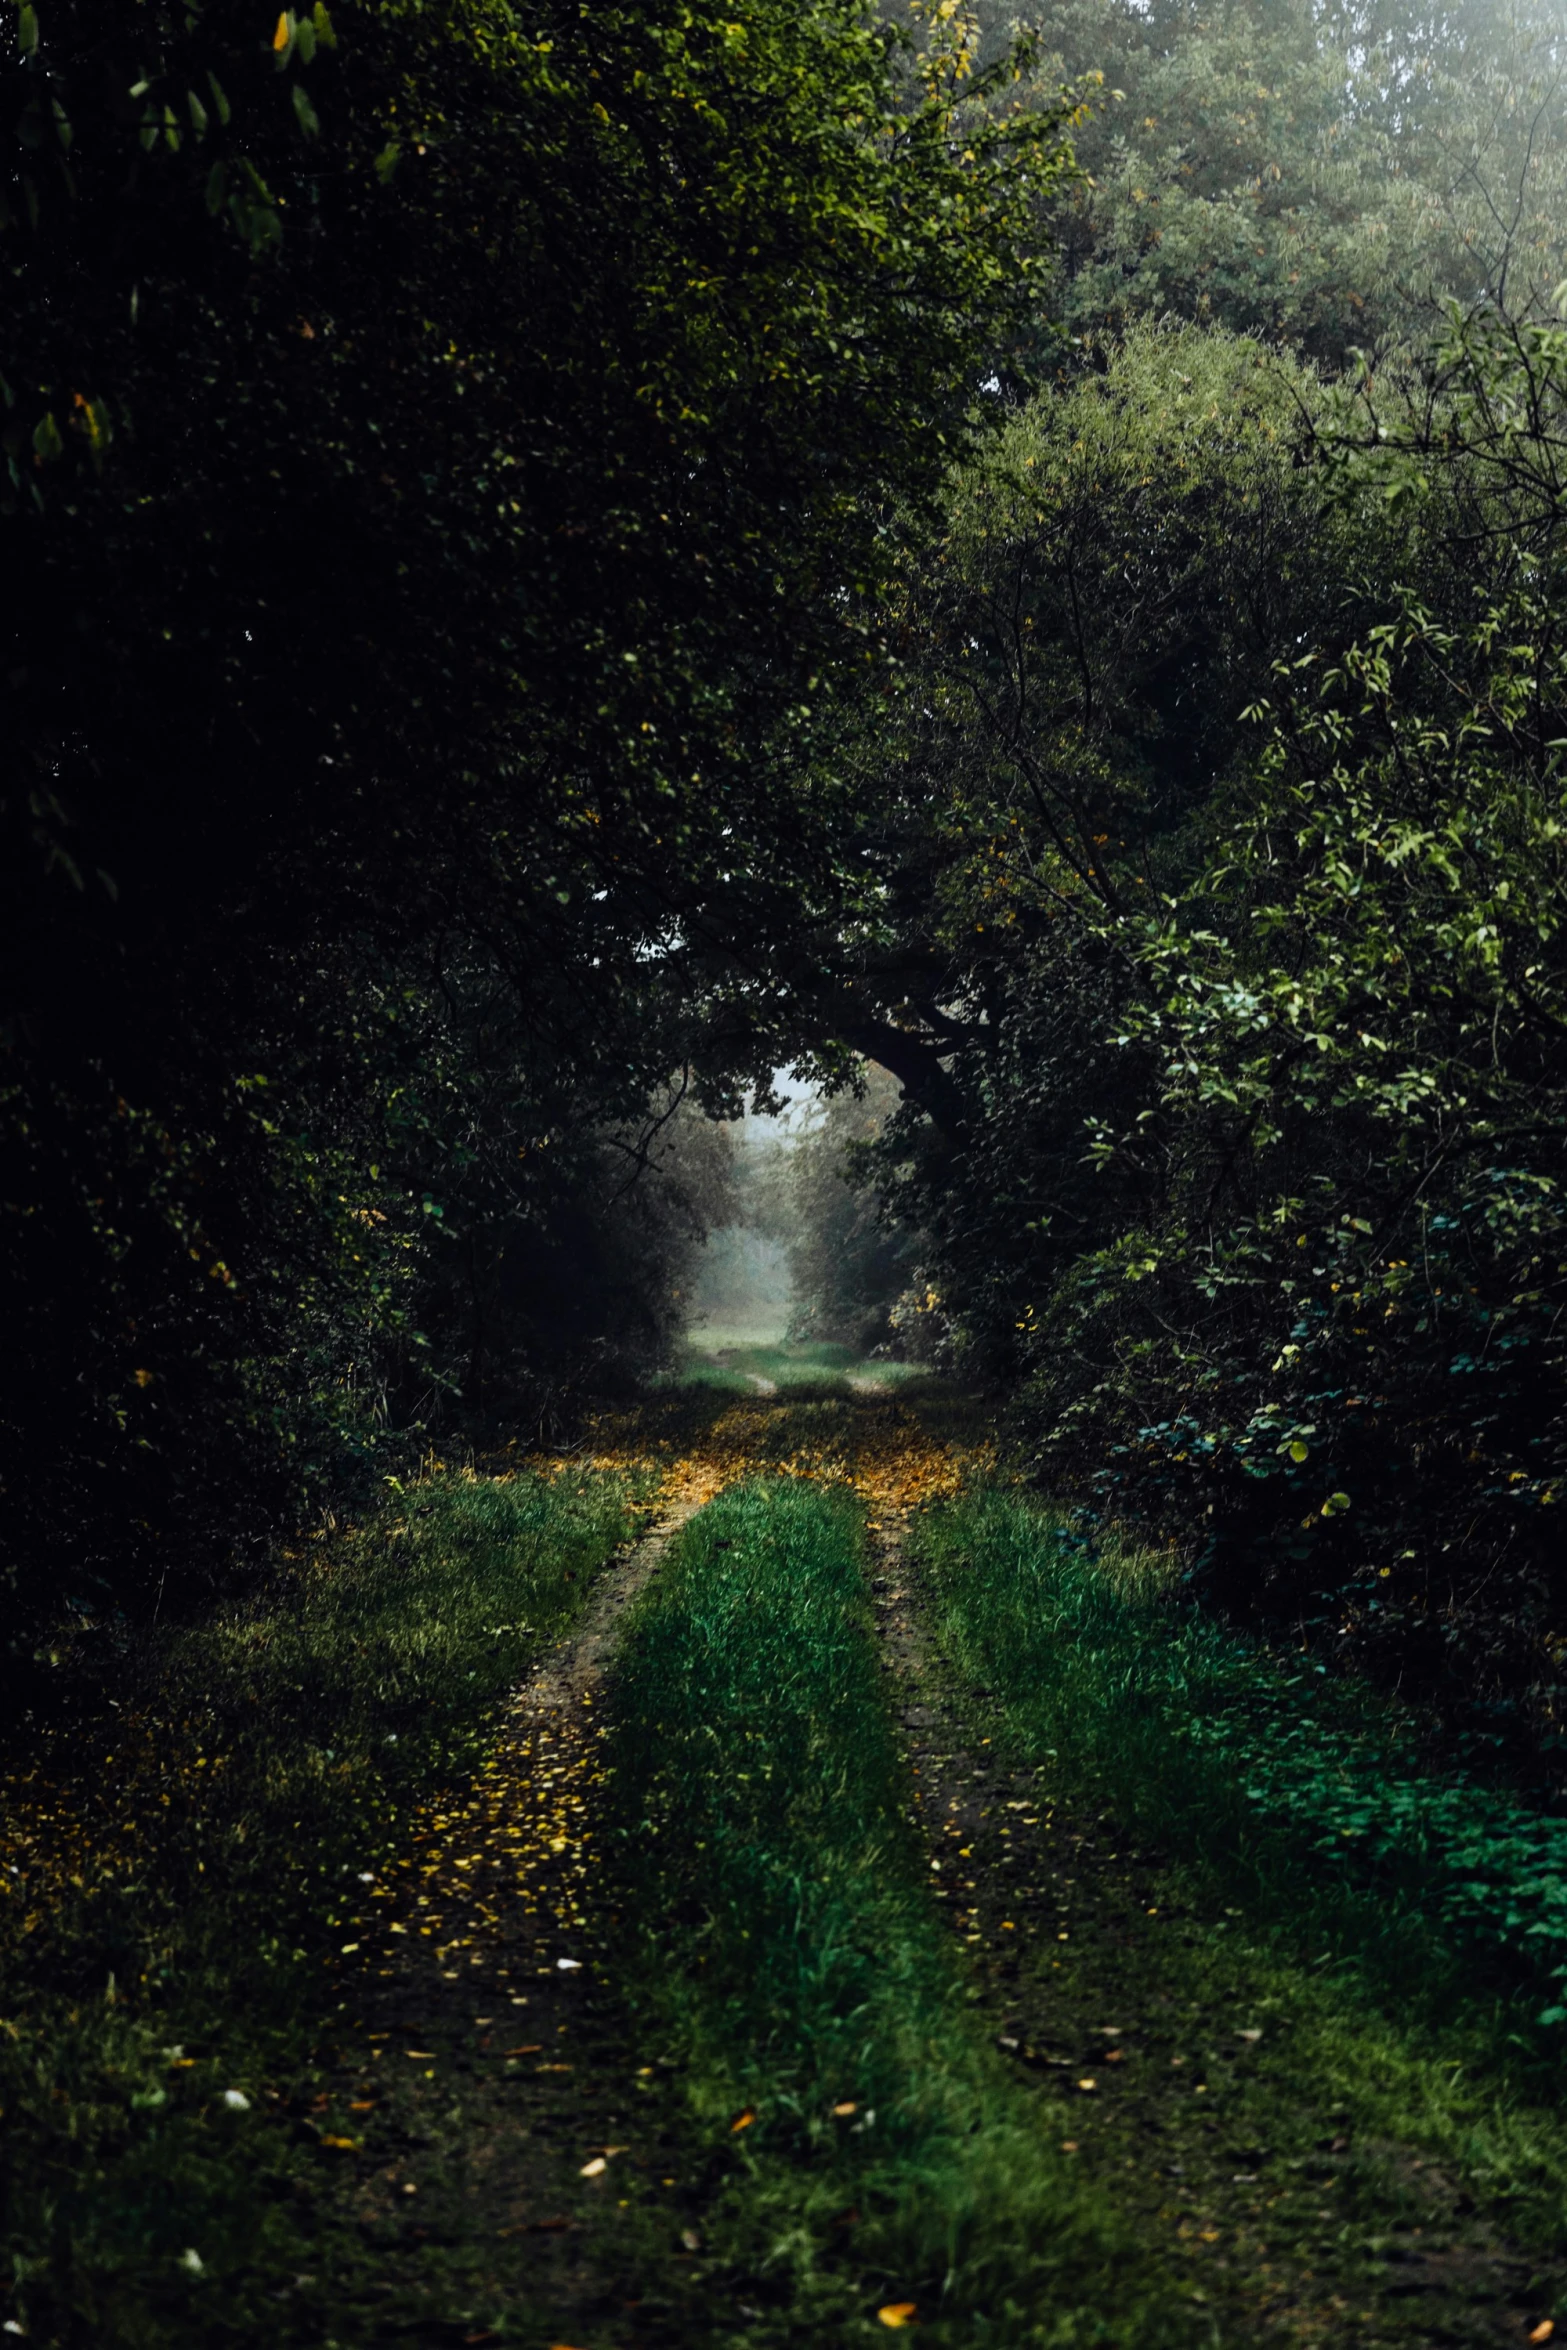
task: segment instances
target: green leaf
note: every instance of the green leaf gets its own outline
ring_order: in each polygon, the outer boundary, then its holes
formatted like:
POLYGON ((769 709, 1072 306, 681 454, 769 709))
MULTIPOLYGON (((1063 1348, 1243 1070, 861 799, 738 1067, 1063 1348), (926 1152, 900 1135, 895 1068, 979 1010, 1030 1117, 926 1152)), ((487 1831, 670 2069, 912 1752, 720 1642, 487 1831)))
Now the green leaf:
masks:
POLYGON ((230 123, 231 109, 225 94, 215 75, 209 70, 207 76, 219 122, 225 127, 230 123))
POLYGON ((381 150, 374 160, 374 167, 378 177, 383 184, 389 181, 399 158, 401 150, 399 142, 394 140, 381 150))
POLYGON ((81 404, 81 424, 87 438, 90 458, 95 472, 101 473, 106 450, 112 437, 112 428, 107 408, 102 401, 95 399, 84 399, 81 404))
POLYGON ((308 95, 302 85, 296 82, 293 86, 291 94, 294 111, 305 136, 312 139, 319 135, 321 124, 308 95))
POLYGON ((36 54, 39 41, 39 27, 36 12, 32 5, 26 3, 20 8, 18 22, 18 37, 23 54, 30 57, 36 54))
POLYGON ((209 126, 209 117, 205 108, 193 91, 187 91, 187 105, 192 125, 198 139, 204 137, 209 126))
POLYGON ((46 463, 56 461, 63 453, 64 443, 52 409, 46 412, 35 427, 32 437, 32 445, 38 456, 46 463))

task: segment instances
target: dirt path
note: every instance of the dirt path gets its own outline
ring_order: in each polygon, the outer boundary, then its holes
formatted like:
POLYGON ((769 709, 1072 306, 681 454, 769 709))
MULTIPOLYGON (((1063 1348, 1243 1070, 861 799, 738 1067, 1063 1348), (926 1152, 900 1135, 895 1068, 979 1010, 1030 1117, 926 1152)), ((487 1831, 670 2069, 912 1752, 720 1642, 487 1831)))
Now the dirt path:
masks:
POLYGON ((1190 1950, 1212 1936, 1155 1856, 1133 1850, 1108 1820, 1056 1799, 1046 1774, 997 1757, 986 1693, 960 1690, 933 1645, 926 1597, 903 1552, 903 1521, 886 1515, 873 1587, 880 1637, 931 1859, 931 1888, 984 1987, 999 2046, 1047 2104, 1040 2126, 1101 2175, 1138 2230, 1183 2268, 1220 2323, 1220 2339, 1331 2346, 1516 2344, 1550 2337, 1534 2330, 1547 2283, 1454 2180, 1412 2146, 1361 2142, 1330 2084, 1312 2081, 1291 2058, 1289 2004, 1274 1997, 1279 1974, 1225 1944, 1194 1967, 1190 1950))
POLYGON ((1349 2110, 1292 2039, 1295 2020, 1265 1964, 1195 1910, 1173 1874, 1032 1769, 998 1757, 1003 1722, 984 1692, 963 1687, 937 1651, 906 1541, 914 1510, 984 1458, 932 1435, 888 1401, 800 1408, 757 1398, 721 1413, 670 1472, 675 1498, 658 1530, 602 1574, 575 1634, 546 1655, 507 1709, 493 1752, 471 1784, 428 1806, 398 1866, 367 1891, 337 2078, 308 2121, 344 2158, 343 2191, 364 2244, 371 2339, 683 2350, 697 2324, 705 2185, 673 2066, 635 2043, 626 2001, 599 1944, 608 1930, 595 1833, 602 1770, 598 1706, 625 1610, 657 1570, 674 1529, 733 1478, 776 1471, 849 1483, 869 1502, 875 1607, 891 1711, 901 1726, 938 1903, 984 1996, 997 2045, 1039 2101, 1039 2130, 1098 2173, 1130 2223, 1213 2318, 1216 2339, 1360 2350, 1517 2344, 1533 2339, 1545 2282, 1461 2189, 1413 2147, 1358 2141, 1349 2110))
POLYGON ((508 1707, 493 1752, 471 1785, 426 1808, 400 1866, 372 1888, 360 1932, 370 1963, 343 1981, 352 2012, 339 2083, 314 2120, 355 2161, 352 2208, 375 2271, 366 2297, 392 2337, 480 2343, 523 2308, 589 2329, 621 2314, 601 2239, 622 2166, 656 2170, 657 2071, 640 2075, 617 2000, 601 1979, 594 1946, 595 1792, 601 1778, 596 1704, 625 1610, 659 1569, 671 1535, 707 1497, 700 1489, 673 1502, 656 1530, 604 1570, 576 1632, 548 1653, 508 1707))
MULTIPOLYGON (((621 1990, 595 1942, 614 1925, 598 1892, 597 1793, 601 1780, 598 1698, 626 1608, 655 1573, 675 1528, 732 1480, 760 1473, 814 1474, 853 1485, 871 1505, 872 1523, 962 1479, 956 1450, 884 1400, 795 1408, 755 1396, 707 1421, 669 1466, 660 1528, 605 1571, 574 1634, 546 1655, 507 1709, 492 1753, 471 1783, 426 1806, 396 1867, 369 1888, 342 1979, 342 2055, 325 2093, 302 2122, 342 2153, 342 2194, 366 2252, 356 2306, 387 2339, 479 2343, 501 2334, 533 2344, 629 2342, 679 2350, 686 2338, 683 2270, 698 2243, 705 2189, 687 2161, 683 2092, 660 2050, 635 2048, 621 1990)), ((592 1459, 608 1468, 647 1462, 647 1417, 605 1423, 592 1459)))
POLYGON ((881 1662, 928 1851, 930 1896, 951 1929, 997 2046, 1036 2105, 1038 2135, 1093 2171, 1179 2291, 1209 2306, 1216 2344, 1300 2345, 1302 2350, 1462 2350, 1547 2340, 1562 2264, 1530 2261, 1506 2240, 1507 2212, 1467 2150, 1468 2184, 1410 2144, 1375 2136, 1364 2112, 1419 2130, 1419 2086, 1373 2016, 1258 1940, 1052 1773, 1003 1754, 1005 1717, 939 1654, 934 1603, 910 1568, 917 1512, 995 1470, 979 1406, 866 1394, 659 1400, 596 1427, 582 1455, 534 1464, 545 1475, 594 1466, 662 1479, 662 1523, 596 1574, 574 1632, 544 1653, 501 1712, 483 1765, 422 1804, 394 1861, 364 1875, 343 1915, 341 1958, 319 1977, 311 2057, 249 2082, 295 2142, 259 2194, 291 2199, 289 2223, 255 2266, 281 2344, 510 2342, 529 2350, 687 2350, 765 2326, 766 2264, 725 2269, 709 2223, 741 2157, 694 2119, 690 2089, 627 1984, 612 1872, 601 1851, 604 1687, 629 1606, 658 1572, 675 1529, 728 1484, 752 1476, 796 1477, 854 1492, 866 1505, 881 1662), (1380 2100, 1355 2101, 1354 2066, 1385 2064, 1380 2100))

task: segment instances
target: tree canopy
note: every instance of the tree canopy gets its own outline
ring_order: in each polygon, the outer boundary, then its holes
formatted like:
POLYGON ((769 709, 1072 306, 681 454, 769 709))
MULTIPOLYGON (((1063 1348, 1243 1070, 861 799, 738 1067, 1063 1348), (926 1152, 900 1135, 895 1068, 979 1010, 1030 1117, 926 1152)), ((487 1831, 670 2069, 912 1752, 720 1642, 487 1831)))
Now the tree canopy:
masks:
POLYGON ((1050 207, 1058 241, 1047 312, 1057 335, 1111 330, 1166 314, 1283 341, 1335 367, 1350 350, 1426 338, 1440 322, 1440 300, 1553 287, 1567 271, 1563 240, 1563 53, 1560 14, 1552 5, 1342 6, 1335 0, 1151 0, 1054 0, 1041 11, 1041 33, 1062 72, 1098 67, 1109 95, 1075 142, 1083 173, 1059 190, 1050 207))
POLYGON ((755 746, 830 675, 875 653, 865 598, 885 566, 884 513, 927 500, 971 436, 980 360, 1028 304, 1036 206, 1063 166, 1063 101, 1036 92, 1026 41, 983 72, 951 8, 896 35, 847 2, 547 9, 524 25, 501 0, 262 11, 236 0, 138 10, 54 0, 14 17, 3 235, 9 616, 5 664, 6 1279, 14 1304, 4 1403, 13 1557, 97 1558, 203 1524, 217 1484, 277 1508, 373 1414, 457 1375, 418 1346, 421 1268, 535 1213, 536 1172, 644 1120, 664 1080, 721 1021, 662 959, 677 931, 765 944, 833 874, 818 808, 771 789, 755 746))
POLYGON ((261 1539, 400 1439, 512 1415, 546 1427, 667 1355, 699 1233, 731 1212, 722 1121, 788 1064, 833 1087, 782 1215, 816 1322, 951 1364, 996 1392, 1020 1460, 1089 1513, 1171 1542, 1206 1593, 1496 1705, 1543 1737, 1557 1703, 1555 1519, 1567 1440, 1559 1333, 1564 60, 1553 8, 1052 0, 1027 28, 958 7, 646 0, 518 17, 500 0, 283 9, 33 0, 5 59, 5 656, 3 1269, 15 1337, 0 1378, 5 1556, 27 1607, 69 1585, 149 1606, 241 1518, 261 1539))

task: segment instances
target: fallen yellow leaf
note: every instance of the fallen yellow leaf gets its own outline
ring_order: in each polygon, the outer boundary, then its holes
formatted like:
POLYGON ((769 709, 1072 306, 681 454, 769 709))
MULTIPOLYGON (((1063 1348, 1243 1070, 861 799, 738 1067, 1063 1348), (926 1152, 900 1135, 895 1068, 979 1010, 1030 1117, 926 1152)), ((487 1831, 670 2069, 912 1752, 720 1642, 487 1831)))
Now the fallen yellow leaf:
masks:
POLYGON ((278 18, 272 44, 274 51, 280 53, 288 46, 289 37, 289 28, 287 12, 282 12, 278 18))
POLYGON ((896 2328, 903 2327, 915 2321, 917 2306, 914 2302, 899 2302, 882 2306, 877 2313, 880 2322, 886 2326, 896 2328))
POLYGON ((1555 2329, 1554 2320, 1547 2318, 1530 2332, 1528 2339, 1531 2343, 1545 2343, 1553 2337, 1555 2329))
POLYGON ((591 2159, 581 2167, 580 2175, 586 2178, 593 2178, 602 2175, 608 2167, 604 2156, 598 2156, 591 2159))
POLYGON ((757 2117, 754 2108, 746 2107, 733 2120, 730 2125, 731 2133, 737 2133, 752 2125, 757 2117))

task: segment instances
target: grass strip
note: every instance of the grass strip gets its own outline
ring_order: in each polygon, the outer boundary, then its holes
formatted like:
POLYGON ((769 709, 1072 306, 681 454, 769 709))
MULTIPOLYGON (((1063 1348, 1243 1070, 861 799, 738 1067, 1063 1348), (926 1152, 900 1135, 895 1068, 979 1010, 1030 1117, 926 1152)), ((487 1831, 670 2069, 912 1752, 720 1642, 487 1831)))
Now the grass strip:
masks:
POLYGON ((1025 1712, 1036 1742, 1104 1782, 1168 1848, 1200 1858, 1259 1902, 1326 1932, 1393 1982, 1405 1981, 1417 1947, 1422 1977, 1440 1971, 1443 2004, 1467 1988, 1489 2004, 1508 1991, 1520 2002, 1510 2024, 1540 2026, 1542 2057, 1558 2054, 1567 1968, 1567 1822, 1528 1807, 1456 1770, 1435 1770, 1421 1758, 1424 1727, 1414 1710, 1308 1664, 1302 1669, 1165 1596, 1133 1557, 1097 1557, 1058 1521, 1017 1495, 983 1488, 942 1513, 923 1534, 926 1558, 937 1567, 952 1630, 973 1667, 1025 1712))
POLYGON ((470 1771, 485 1751, 494 1704, 578 1611, 596 1567, 633 1530, 638 1480, 586 1473, 552 1478, 441 1475, 397 1494, 365 1527, 332 1533, 287 1562, 268 1595, 168 1637, 71 1724, 51 1731, 7 1771, 3 1830, 11 1892, 0 1912, 0 2091, 5 2137, 0 2203, 11 2325, 43 2344, 319 2340, 324 2310, 354 2290, 355 2245, 319 2243, 330 2139, 307 2118, 326 2073, 317 2055, 343 2013, 328 1985, 347 1917, 427 1789, 470 1771), (318 2271, 319 2285, 281 2303, 272 2290, 285 2271, 318 2271))
POLYGON ((860 2342, 912 2315, 931 2344, 1054 2345, 1184 2340, 1185 2318, 1059 2150, 1059 2109, 1014 2087, 985 2041, 955 1954, 922 1886, 928 1865, 909 1818, 901 1760, 883 1694, 860 1567, 861 1513, 850 1498, 781 1478, 732 1489, 688 1524, 630 1634, 614 1679, 610 1782, 633 1945, 628 1972, 643 1983, 644 2020, 685 2063, 693 2125, 713 2164, 705 2222, 706 2272, 725 2297, 713 2327, 734 2342, 860 2342))
POLYGON ((1097 1554, 1050 1512, 1017 1493, 982 1487, 926 1514, 915 1540, 945 1654, 996 1703, 999 1743, 1079 1808, 1100 1807, 1178 1866, 1216 1946, 1228 1926, 1265 1937, 1269 1993, 1301 2022, 1302 2081, 1358 2098, 1365 2127, 1414 2134, 1516 2206, 1527 2231, 1559 2227, 1567 2172, 1567 2139, 1550 2110, 1560 2089, 1560 2035, 1554 2013, 1563 1898, 1564 1827, 1464 1778, 1421 1766, 1419 1717, 1363 1688, 1294 1671, 1270 1652, 1166 1598, 1152 1561, 1106 1544, 1097 1554))

